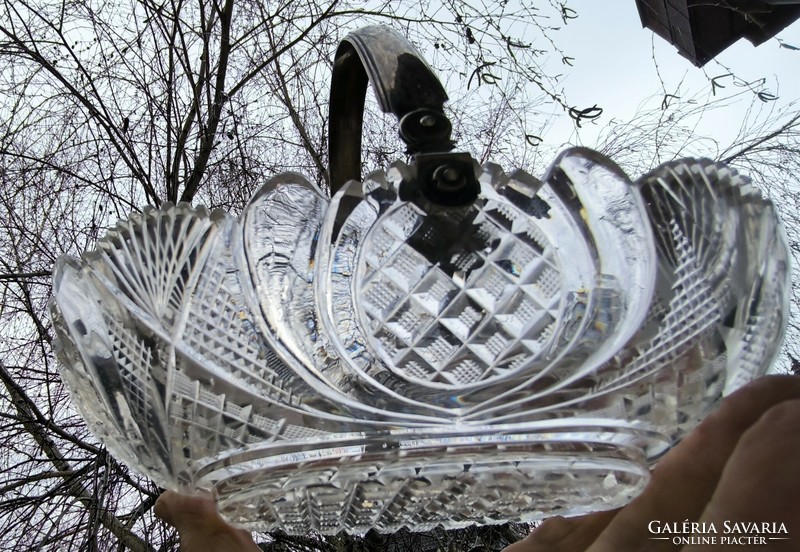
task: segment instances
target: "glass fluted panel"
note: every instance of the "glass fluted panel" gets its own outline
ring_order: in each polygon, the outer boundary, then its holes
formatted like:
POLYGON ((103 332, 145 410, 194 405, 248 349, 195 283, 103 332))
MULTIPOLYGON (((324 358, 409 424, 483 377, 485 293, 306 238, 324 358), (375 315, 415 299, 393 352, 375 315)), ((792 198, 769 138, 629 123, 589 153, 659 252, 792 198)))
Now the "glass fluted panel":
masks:
POLYGON ((673 161, 632 183, 612 161, 586 149, 562 153, 541 182, 519 170, 506 174, 494 164, 475 168, 482 192, 475 204, 454 211, 401 199, 399 192, 414 172, 401 162, 348 185, 330 201, 299 175, 279 175, 258 192, 240 219, 183 205, 149 209, 119 224, 83 259, 60 259, 54 278, 53 317, 63 375, 83 416, 114 455, 166 487, 182 491, 213 490, 222 514, 241 526, 294 533, 412 529, 534 519, 618 507, 634 497, 647 481, 648 467, 708 412, 724 394, 764 373, 777 352, 788 315, 788 248, 773 208, 744 178, 725 166, 702 160, 673 161))

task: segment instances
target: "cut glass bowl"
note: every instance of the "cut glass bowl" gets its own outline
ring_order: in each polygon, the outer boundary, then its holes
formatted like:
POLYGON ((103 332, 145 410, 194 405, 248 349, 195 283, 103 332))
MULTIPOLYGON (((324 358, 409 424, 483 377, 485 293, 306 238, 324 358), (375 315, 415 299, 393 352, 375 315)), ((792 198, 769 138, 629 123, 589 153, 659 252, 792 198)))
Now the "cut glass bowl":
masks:
POLYGON ((330 200, 298 174, 274 177, 256 194, 240 218, 179 204, 147 209, 120 223, 79 260, 63 257, 55 269, 52 310, 63 377, 89 426, 116 457, 164 487, 186 493, 213 492, 222 516, 243 527, 292 533, 447 528, 575 514, 623 506, 647 484, 649 468, 729 392, 763 374, 776 356, 788 316, 789 265, 786 241, 773 207, 743 177, 724 165, 692 158, 668 163, 633 183, 612 161, 588 149, 572 149, 561 154, 541 182, 520 170, 507 174, 492 164, 474 168, 482 192, 466 207, 443 209, 402 192, 414 178, 414 167, 401 163, 347 185, 330 200))

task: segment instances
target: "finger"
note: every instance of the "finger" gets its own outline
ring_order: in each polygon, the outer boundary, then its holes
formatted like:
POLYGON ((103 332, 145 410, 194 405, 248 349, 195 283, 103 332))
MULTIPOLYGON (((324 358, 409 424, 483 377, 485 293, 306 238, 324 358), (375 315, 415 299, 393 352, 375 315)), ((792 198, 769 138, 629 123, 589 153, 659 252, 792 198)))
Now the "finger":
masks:
POLYGON ((166 496, 173 491, 166 491, 159 496, 154 506, 154 514, 160 519, 164 521, 169 525, 174 526, 174 521, 173 521, 168 503, 170 499, 166 496))
POLYGON ((254 542, 249 532, 235 528, 223 520, 217 511, 214 500, 210 495, 194 496, 183 495, 171 491, 167 491, 160 496, 155 505, 154 511, 157 516, 177 529, 180 537, 182 552, 260 552, 260 548, 254 542))
MULTIPOLYGON (((793 376, 769 376, 756 381, 733 393, 723 401, 719 409, 710 415, 688 436, 659 462, 652 474, 651 480, 641 495, 620 511, 590 548, 589 552, 618 552, 638 550, 651 536, 647 525, 652 521, 681 523, 686 520, 695 521, 700 517, 713 495, 726 464, 744 433, 772 407, 785 401, 800 398, 800 378, 793 376)), ((648 550, 674 550, 675 546, 669 541, 651 541, 648 550)))
POLYGON ((609 510, 578 517, 566 518, 559 516, 547 519, 543 522, 526 538, 505 548, 502 552, 580 552, 586 549, 606 527, 616 514, 618 510, 609 510))
MULTIPOLYGON (((707 529, 712 523, 716 534, 708 529, 706 536, 714 536, 720 545, 726 544, 739 550, 755 549, 786 552, 800 550, 800 472, 796 460, 800 455, 800 432, 796 431, 800 423, 800 399, 784 402, 770 409, 743 435, 725 468, 715 493, 700 519, 707 529)), ((699 551, 701 547, 693 545, 687 548, 687 552, 699 551)))
POLYGON ((167 523, 179 529, 190 526, 199 525, 206 527, 224 524, 223 520, 218 515, 214 501, 211 495, 199 495, 193 496, 180 494, 173 491, 165 491, 158 499, 154 507, 154 513, 167 523))

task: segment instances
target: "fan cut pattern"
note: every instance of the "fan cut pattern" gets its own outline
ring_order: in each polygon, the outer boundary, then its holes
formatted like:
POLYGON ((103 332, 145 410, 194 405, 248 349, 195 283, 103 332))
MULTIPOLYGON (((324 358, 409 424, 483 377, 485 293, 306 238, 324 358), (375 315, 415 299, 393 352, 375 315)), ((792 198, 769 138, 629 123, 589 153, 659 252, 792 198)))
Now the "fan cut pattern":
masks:
POLYGON ((120 223, 80 259, 61 258, 55 270, 52 313, 64 379, 89 426, 115 456, 165 487, 184 492, 213 492, 222 515, 239 526, 295 534, 411 530, 537 519, 618 507, 630 501, 647 483, 649 466, 697 424, 723 395, 763 374, 777 353, 788 316, 788 248, 774 209, 743 177, 724 165, 694 158, 669 163, 633 182, 610 160, 592 150, 574 149, 562 153, 541 181, 519 170, 508 174, 492 163, 474 169, 482 190, 474 204, 449 210, 403 199, 399 191, 413 179, 413 169, 400 162, 347 185, 331 199, 296 173, 274 177, 255 195, 240 218, 182 204, 147 209, 120 223))

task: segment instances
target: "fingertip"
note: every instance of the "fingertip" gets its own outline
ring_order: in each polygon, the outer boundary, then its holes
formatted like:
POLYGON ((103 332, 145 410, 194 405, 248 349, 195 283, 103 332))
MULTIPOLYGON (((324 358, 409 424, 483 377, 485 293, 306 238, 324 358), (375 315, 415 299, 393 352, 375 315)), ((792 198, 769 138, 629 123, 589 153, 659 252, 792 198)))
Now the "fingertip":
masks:
POLYGON ((170 505, 173 499, 172 495, 177 494, 168 490, 161 494, 156 501, 154 505, 154 515, 169 525, 174 525, 170 505))
POLYGON ((223 522, 219 516, 213 495, 209 493, 186 495, 169 490, 163 493, 156 502, 154 509, 155 514, 167 523, 179 529, 184 526, 191 526, 200 524, 213 525, 223 522))

